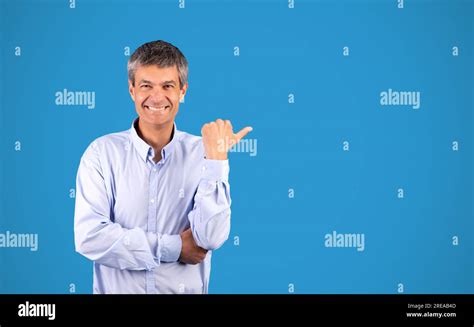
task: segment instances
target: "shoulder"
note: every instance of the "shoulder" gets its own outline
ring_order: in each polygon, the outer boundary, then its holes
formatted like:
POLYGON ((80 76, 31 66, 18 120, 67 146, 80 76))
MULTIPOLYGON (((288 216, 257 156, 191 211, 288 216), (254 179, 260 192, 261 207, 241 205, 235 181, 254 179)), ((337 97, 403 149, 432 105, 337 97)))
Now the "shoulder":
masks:
POLYGON ((198 136, 182 131, 178 131, 178 139, 177 139, 179 146, 183 152, 188 153, 194 153, 198 155, 202 154, 204 150, 202 142, 202 137, 198 136))
POLYGON ((178 140, 183 146, 192 148, 198 146, 202 141, 202 137, 198 136, 182 131, 178 131, 178 140))
POLYGON ((90 143, 85 152, 84 155, 93 153, 96 155, 104 154, 112 152, 116 152, 118 150, 122 150, 128 146, 129 146, 129 142, 130 138, 129 139, 130 130, 124 130, 126 131, 117 132, 104 135, 97 138, 90 143))

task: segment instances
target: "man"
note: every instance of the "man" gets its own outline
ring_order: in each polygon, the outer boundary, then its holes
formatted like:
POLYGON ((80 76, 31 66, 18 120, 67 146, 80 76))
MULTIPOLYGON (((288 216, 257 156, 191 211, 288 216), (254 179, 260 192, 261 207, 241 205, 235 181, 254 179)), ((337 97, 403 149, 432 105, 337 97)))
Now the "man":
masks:
POLYGON ((75 244, 77 252, 94 261, 93 293, 208 293, 212 251, 220 247, 228 238, 230 230, 231 199, 228 180, 229 168, 227 153, 230 147, 240 141, 253 128, 247 127, 234 134, 230 121, 218 119, 201 127, 202 138, 178 130, 174 121, 179 109, 179 104, 186 94, 188 69, 187 61, 179 49, 165 41, 154 41, 142 45, 132 55, 128 64, 129 91, 138 115, 129 130, 100 137, 90 144, 82 157, 78 171, 75 214, 75 244))

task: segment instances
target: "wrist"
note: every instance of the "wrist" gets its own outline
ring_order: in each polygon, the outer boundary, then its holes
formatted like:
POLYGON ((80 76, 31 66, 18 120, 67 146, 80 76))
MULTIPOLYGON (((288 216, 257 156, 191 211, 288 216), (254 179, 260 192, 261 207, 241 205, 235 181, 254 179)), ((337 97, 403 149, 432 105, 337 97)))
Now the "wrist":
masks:
POLYGON ((227 160, 228 158, 227 154, 224 155, 222 154, 218 155, 207 155, 206 154, 205 159, 214 160, 227 160))

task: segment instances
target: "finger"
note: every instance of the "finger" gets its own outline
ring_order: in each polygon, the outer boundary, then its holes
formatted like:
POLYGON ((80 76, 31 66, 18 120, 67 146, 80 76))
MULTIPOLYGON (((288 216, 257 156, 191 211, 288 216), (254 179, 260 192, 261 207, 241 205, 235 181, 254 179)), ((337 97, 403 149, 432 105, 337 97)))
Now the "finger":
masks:
POLYGON ((224 121, 221 119, 217 119, 216 122, 218 126, 224 126, 224 121))
POLYGON ((236 140, 236 142, 238 142, 250 132, 254 129, 253 128, 249 126, 244 128, 234 135, 234 137, 236 140))
POLYGON ((203 134, 203 133, 207 128, 208 124, 207 123, 203 125, 201 130, 201 134, 203 134))

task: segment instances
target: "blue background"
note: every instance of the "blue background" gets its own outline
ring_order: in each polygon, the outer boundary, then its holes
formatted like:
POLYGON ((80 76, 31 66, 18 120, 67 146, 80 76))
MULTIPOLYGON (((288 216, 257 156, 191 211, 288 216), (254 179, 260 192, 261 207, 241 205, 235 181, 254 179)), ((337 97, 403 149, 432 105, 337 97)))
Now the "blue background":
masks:
POLYGON ((401 282, 405 293, 474 293, 473 117, 474 101, 474 1, 405 1, 405 9, 397 9, 397 1, 295 1, 295 9, 288 9, 288 1, 207 1, 187 0, 185 9, 179 9, 179 1, 76 1, 76 9, 69 8, 69 1, 1 1, 0 8, 1 45, 0 114, 1 155, 0 170, 0 233, 39 233, 39 249, 36 253, 24 248, 0 248, 0 293, 69 293, 71 282, 78 294, 92 292, 92 263, 74 252, 73 235, 74 198, 70 198, 80 158, 87 145, 98 136, 128 129, 136 113, 128 93, 125 46, 133 50, 146 41, 164 39, 179 47, 189 61, 189 90, 176 122, 179 129, 198 135, 203 124, 217 118, 231 119, 237 129, 251 124, 255 129, 248 137, 258 140, 257 156, 241 153, 231 153, 232 227, 230 240, 214 254, 210 293, 288 293, 291 283, 295 293, 396 293, 401 282), (380 92, 390 89, 421 91, 421 108, 380 106, 380 92), (96 91, 96 109, 55 105, 56 91, 96 91), (325 233, 365 233, 365 252, 351 248, 325 248, 325 233), (397 198, 397 188, 404 188, 405 198, 397 198), (295 104, 287 103, 289 93, 295 94, 295 104), (459 46, 459 56, 452 56, 452 46, 459 46), (350 141, 350 151, 343 151, 343 141, 350 141), (452 151, 452 141, 459 141, 459 151, 452 151), (343 46, 350 47, 350 56, 343 56, 343 46), (459 236, 459 246, 452 245, 452 236, 459 236), (15 151, 15 141, 21 141, 21 151, 15 151), (21 47, 21 56, 14 56, 16 46, 21 47), (240 47, 240 56, 234 56, 234 46, 240 47), (288 189, 294 189, 295 198, 289 198, 288 189), (238 235, 241 245, 234 245, 234 237, 238 235))

